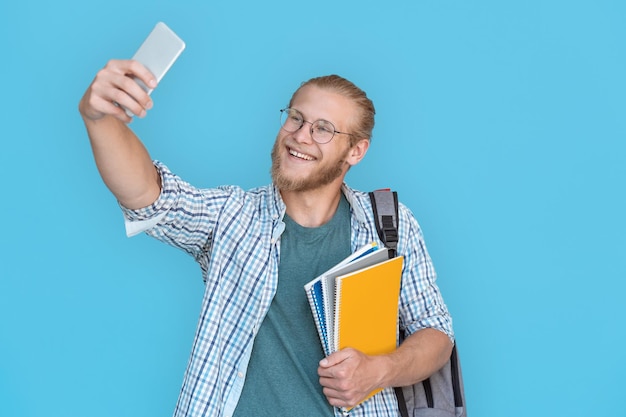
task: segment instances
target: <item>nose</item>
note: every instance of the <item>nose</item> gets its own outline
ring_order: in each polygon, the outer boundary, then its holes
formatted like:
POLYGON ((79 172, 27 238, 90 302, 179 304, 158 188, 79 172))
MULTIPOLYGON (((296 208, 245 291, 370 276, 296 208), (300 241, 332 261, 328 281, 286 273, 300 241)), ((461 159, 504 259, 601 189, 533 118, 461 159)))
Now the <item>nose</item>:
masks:
POLYGON ((313 143, 312 132, 313 124, 307 121, 303 121, 303 123, 300 128, 296 131, 291 134, 298 142, 307 143, 313 143))

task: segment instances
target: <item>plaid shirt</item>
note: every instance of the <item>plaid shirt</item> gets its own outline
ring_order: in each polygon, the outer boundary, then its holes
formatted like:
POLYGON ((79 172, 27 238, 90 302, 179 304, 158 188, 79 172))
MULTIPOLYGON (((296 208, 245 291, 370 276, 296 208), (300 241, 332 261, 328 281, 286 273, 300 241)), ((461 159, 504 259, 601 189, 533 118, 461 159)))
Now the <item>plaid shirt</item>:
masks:
MULTIPOLYGON (((139 210, 122 209, 126 219, 127 234, 131 236, 144 231, 155 238, 185 251, 194 257, 200 266, 206 287, 193 347, 174 415, 178 417, 231 416, 240 397, 255 336, 269 308, 276 290, 280 255, 280 236, 284 229, 283 218, 285 206, 277 189, 271 185, 246 191, 234 186, 205 189, 196 189, 173 174, 162 164, 155 161, 162 178, 162 191, 158 200, 150 206, 139 210)), ((436 276, 417 221, 405 206, 400 205, 398 254, 405 256, 400 301, 400 327, 408 334, 424 328, 437 328, 453 338, 451 319, 435 282, 436 276)), ((345 185, 342 190, 351 206, 351 245, 353 250, 372 241, 379 241, 368 194, 353 190, 345 185)), ((393 388, 388 388, 350 411, 350 417, 378 417, 399 415, 393 388)), ((336 417, 343 414, 336 408, 336 417)))

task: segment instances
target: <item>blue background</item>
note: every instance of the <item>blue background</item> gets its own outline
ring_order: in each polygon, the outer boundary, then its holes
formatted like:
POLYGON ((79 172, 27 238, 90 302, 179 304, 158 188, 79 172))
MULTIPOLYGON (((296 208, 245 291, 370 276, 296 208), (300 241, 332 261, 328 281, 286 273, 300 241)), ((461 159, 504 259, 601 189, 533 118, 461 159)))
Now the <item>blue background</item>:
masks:
POLYGON ((155 158, 165 161, 177 174, 200 187, 234 183, 250 188, 269 182, 270 149, 278 128, 278 112, 301 81, 320 74, 339 73, 364 88, 377 105, 377 123, 368 157, 348 174, 348 183, 363 190, 392 186, 420 220, 439 275, 439 284, 454 318, 463 366, 470 416, 623 416, 624 360, 625 214, 626 4, 619 0, 435 1, 200 2, 196 1, 4 1, 0 6, 1 80, 0 122, 2 182, 0 273, 0 416, 170 416, 175 405, 191 345, 203 289, 199 268, 184 254, 143 236, 126 239, 120 212, 97 173, 76 104, 107 59, 130 57, 157 21, 165 21, 187 42, 187 48, 153 95, 156 106, 146 119, 131 123, 155 158))

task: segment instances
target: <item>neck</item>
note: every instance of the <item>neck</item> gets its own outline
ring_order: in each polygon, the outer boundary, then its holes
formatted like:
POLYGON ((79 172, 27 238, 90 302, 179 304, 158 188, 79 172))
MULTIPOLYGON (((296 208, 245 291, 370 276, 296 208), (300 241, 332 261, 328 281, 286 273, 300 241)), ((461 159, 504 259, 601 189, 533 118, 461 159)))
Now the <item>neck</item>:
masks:
POLYGON ((341 189, 342 181, 337 184, 330 184, 327 186, 312 190, 304 191, 281 191, 281 196, 286 206, 286 214, 297 223, 305 227, 318 227, 331 220, 337 209, 341 195, 341 189))

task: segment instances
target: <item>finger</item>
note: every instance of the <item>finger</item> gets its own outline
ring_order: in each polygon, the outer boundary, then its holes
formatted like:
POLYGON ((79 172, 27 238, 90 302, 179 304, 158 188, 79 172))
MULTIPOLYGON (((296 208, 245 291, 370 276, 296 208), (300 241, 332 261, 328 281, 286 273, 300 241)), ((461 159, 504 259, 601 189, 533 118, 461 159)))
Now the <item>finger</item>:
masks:
POLYGON ((101 95, 94 91, 94 86, 92 85, 82 98, 79 104, 79 110, 85 119, 94 120, 98 120, 106 115, 110 115, 126 123, 128 123, 131 119, 112 99, 101 95))
POLYGON ((348 393, 325 388, 323 392, 328 402, 332 405, 336 407, 346 407, 350 408, 353 407, 359 403, 360 399, 353 395, 348 394, 348 393))
POLYGON ((157 87, 157 81, 155 76, 151 72, 151 71, 138 61, 132 59, 129 63, 129 72, 126 73, 126 75, 134 76, 143 82, 148 88, 153 89, 157 87))
POLYGON ((149 110, 153 105, 152 100, 147 92, 133 79, 128 76, 120 76, 113 79, 113 84, 116 88, 117 91, 111 90, 114 95, 113 100, 114 101, 126 107, 136 115, 141 116, 143 112, 149 110))
POLYGON ((338 373, 340 370, 337 364, 332 366, 325 367, 323 366, 319 366, 318 369, 318 376, 325 378, 333 379, 339 377, 338 373))
MULTIPOLYGON (((141 117, 144 117, 146 114, 146 109, 131 96, 123 90, 115 89, 110 95, 109 100, 108 98, 109 103, 120 109, 129 116, 134 115, 141 117), (128 110, 128 113, 125 111, 128 110)), ((117 109, 115 113, 118 113, 117 109)))
POLYGON ((156 88, 157 84, 157 81, 155 77, 148 68, 138 61, 134 60, 110 60, 103 69, 103 71, 131 77, 135 77, 142 81, 147 86, 151 89, 156 88))
POLYGON ((337 401, 345 401, 345 397, 343 392, 333 387, 330 387, 324 386, 322 390, 327 399, 332 400, 330 399, 337 401))
POLYGON ((118 89, 112 94, 110 99, 111 103, 118 107, 122 107, 128 116, 132 116, 145 117, 148 109, 152 107, 152 101, 150 100, 145 104, 140 103, 146 99, 141 96, 137 98, 123 90, 118 89))
POLYGON ((139 62, 131 60, 125 61, 120 61, 112 60, 98 73, 97 82, 94 86, 94 90, 101 88, 101 95, 128 108, 136 115, 142 115, 142 109, 148 110, 152 107, 153 103, 148 93, 138 84, 137 80, 141 81, 150 90, 154 89, 157 85, 154 77, 148 69, 139 62), (142 107, 139 108, 120 94, 120 91, 126 94, 134 101, 142 107))
POLYGON ((319 382, 321 386, 336 390, 339 392, 343 392, 351 388, 351 379, 350 372, 342 366, 325 369, 320 367, 318 370, 319 382))
POLYGON ((101 100, 101 103, 97 106, 102 109, 102 113, 110 115, 116 118, 125 123, 128 123, 132 121, 132 117, 129 116, 123 108, 116 104, 110 101, 98 99, 95 100, 101 100))
POLYGON ((331 394, 326 394, 326 392, 324 392, 324 394, 329 404, 335 407, 346 407, 348 406, 346 401, 342 398, 335 396, 331 394))
POLYGON ((155 78, 149 70, 137 61, 130 61, 130 71, 125 74, 126 75, 123 86, 124 90, 129 92, 132 97, 145 108, 148 109, 151 104, 151 101, 149 95, 153 89, 157 87, 157 82, 155 78), (127 82, 130 79, 132 83, 127 82))
POLYGON ((341 350, 336 352, 335 352, 328 356, 324 358, 319 362, 319 366, 324 368, 328 368, 336 365, 344 361, 349 358, 351 354, 349 350, 341 350))

